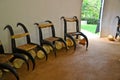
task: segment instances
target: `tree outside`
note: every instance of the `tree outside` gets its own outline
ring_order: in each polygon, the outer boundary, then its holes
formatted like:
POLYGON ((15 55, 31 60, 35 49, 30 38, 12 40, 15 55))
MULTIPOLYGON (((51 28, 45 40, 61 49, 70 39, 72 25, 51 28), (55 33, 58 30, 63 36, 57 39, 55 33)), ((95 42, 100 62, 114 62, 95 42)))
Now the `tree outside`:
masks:
POLYGON ((87 21, 87 25, 81 25, 81 28, 93 33, 95 33, 96 28, 99 20, 99 16, 101 4, 101 0, 83 0, 82 7, 82 9, 81 13, 82 11, 81 16, 81 20, 86 20, 87 21))
POLYGON ((98 19, 99 19, 99 15, 101 4, 101 0, 93 0, 95 1, 91 0, 83 0, 82 7, 82 16, 81 14, 82 19, 88 18, 87 19, 89 18, 98 19))

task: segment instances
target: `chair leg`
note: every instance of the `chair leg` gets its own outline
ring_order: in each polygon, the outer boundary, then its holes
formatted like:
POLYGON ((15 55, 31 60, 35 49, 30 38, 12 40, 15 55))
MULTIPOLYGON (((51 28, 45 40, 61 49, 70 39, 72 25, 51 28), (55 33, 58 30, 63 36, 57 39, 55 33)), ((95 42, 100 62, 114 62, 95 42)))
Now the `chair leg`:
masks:
POLYGON ((61 38, 60 37, 58 41, 60 41, 64 43, 66 50, 67 51, 68 50, 66 42, 61 38))
POLYGON ((56 49, 52 43, 47 41, 43 41, 45 42, 42 42, 42 44, 50 45, 53 49, 53 51, 56 58, 56 49))
POLYGON ((37 48, 38 50, 36 51, 41 50, 43 51, 46 58, 46 62, 48 58, 47 52, 44 50, 44 48, 38 45, 37 44, 37 48))
POLYGON ((76 50, 76 43, 74 39, 71 35, 67 34, 65 34, 65 37, 67 37, 71 39, 73 41, 74 45, 74 50, 76 50))
POLYGON ((116 39, 118 35, 116 32, 115 39, 116 39))
POLYGON ((85 36, 82 32, 78 32, 81 33, 79 35, 83 36, 85 38, 86 42, 86 50, 87 50, 89 42, 88 43, 88 39, 86 35, 85 36))
POLYGON ((29 69, 29 64, 26 58, 22 55, 18 53, 14 53, 14 58, 13 56, 10 60, 11 64, 14 60, 18 58, 23 60, 23 62, 24 60, 27 66, 28 71, 29 69))
POLYGON ((34 59, 29 52, 19 49, 15 49, 17 50, 15 52, 26 55, 27 57, 28 55, 28 58, 32 61, 33 67, 33 71, 35 67, 35 60, 34 59))

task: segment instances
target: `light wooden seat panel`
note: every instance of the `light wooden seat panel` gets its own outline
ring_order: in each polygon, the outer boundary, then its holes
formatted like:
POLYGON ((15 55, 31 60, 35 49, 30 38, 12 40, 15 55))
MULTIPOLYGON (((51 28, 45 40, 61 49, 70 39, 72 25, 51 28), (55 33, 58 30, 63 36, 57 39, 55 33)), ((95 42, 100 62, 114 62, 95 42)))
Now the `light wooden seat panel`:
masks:
POLYGON ((0 63, 5 63, 11 59, 11 58, 15 56, 11 55, 0 54, 0 63))
POLYGON ((26 44, 22 45, 17 47, 17 48, 27 51, 31 50, 37 47, 37 45, 29 44, 26 44))
POLYGON ((45 39, 47 41, 54 42, 52 41, 56 41, 60 38, 50 37, 45 39))

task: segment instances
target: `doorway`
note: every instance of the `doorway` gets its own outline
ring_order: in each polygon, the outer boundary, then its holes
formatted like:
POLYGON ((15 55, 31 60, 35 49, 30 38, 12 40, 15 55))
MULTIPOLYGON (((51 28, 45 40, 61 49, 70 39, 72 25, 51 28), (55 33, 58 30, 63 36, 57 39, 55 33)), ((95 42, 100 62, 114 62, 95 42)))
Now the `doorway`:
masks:
POLYGON ((81 14, 81 31, 88 35, 90 37, 100 37, 101 27, 99 26, 101 26, 100 22, 101 24, 102 12, 103 8, 104 0, 93 0, 95 1, 91 0, 83 0, 82 4, 82 8, 81 11, 82 9, 81 14))

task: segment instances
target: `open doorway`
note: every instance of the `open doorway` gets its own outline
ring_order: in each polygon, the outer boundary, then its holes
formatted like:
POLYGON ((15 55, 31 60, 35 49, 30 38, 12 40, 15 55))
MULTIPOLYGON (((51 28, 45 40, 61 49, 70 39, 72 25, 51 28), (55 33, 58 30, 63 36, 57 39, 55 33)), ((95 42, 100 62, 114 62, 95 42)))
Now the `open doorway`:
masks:
POLYGON ((104 0, 93 0, 95 1, 91 0, 83 0, 82 4, 81 19, 81 31, 85 33, 86 35, 87 33, 89 37, 99 37, 100 35, 100 25, 102 13, 103 4, 104 0))

